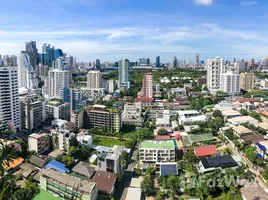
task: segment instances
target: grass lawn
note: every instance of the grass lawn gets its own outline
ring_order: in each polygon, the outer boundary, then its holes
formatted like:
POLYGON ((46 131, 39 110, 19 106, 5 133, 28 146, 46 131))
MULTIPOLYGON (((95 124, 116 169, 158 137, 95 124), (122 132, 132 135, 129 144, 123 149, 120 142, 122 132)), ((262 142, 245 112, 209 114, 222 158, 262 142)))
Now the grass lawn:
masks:
POLYGON ((48 192, 40 188, 40 192, 39 194, 35 196, 33 200, 59 200, 61 199, 54 196, 48 192))
POLYGON ((105 137, 97 136, 93 136, 93 144, 95 145, 99 145, 104 146, 113 147, 114 145, 125 146, 125 142, 127 142, 123 139, 121 140, 118 138, 110 138, 106 136, 105 137))

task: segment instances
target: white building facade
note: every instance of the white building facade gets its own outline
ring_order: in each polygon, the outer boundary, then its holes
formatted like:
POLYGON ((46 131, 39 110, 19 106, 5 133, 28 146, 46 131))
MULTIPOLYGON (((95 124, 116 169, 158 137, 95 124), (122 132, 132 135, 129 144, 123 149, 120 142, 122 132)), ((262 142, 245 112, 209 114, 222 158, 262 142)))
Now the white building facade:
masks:
POLYGON ((90 71, 89 71, 87 75, 87 87, 92 88, 101 88, 101 75, 100 71, 94 70, 90 71))
POLYGON ((228 71, 228 72, 221 74, 220 85, 220 90, 227 93, 232 94, 240 91, 240 75, 238 74, 236 74, 232 71, 228 71))

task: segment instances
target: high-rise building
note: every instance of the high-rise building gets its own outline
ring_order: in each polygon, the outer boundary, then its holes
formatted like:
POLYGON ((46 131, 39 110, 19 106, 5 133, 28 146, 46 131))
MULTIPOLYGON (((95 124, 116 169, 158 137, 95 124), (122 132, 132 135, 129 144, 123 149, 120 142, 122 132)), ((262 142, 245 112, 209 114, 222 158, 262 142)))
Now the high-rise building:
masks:
POLYGON ((61 88, 60 91, 60 95, 59 93, 60 98, 64 101, 62 102, 69 103, 70 105, 70 110, 74 111, 78 109, 79 102, 83 101, 82 100, 82 96, 83 97, 82 91, 79 90, 75 88, 69 88, 65 87, 67 88, 61 88))
POLYGON ((74 57, 70 55, 66 55, 68 56, 65 56, 65 60, 68 67, 69 65, 69 72, 70 70, 69 76, 70 74, 69 78, 70 76, 70 84, 72 81, 72 75, 74 67, 74 57))
POLYGON ((87 87, 92 88, 101 88, 101 75, 100 71, 94 70, 92 70, 88 72, 87 77, 87 87))
POLYGON ((53 68, 56 69, 65 70, 69 70, 69 66, 67 65, 65 57, 59 57, 53 61, 53 68))
POLYGON ((123 89, 128 89, 130 87, 129 76, 129 60, 125 59, 120 59, 118 65, 119 65, 118 70, 119 77, 118 78, 118 88, 123 89))
POLYGON ((200 65, 199 60, 199 53, 196 54, 196 59, 195 63, 197 67, 199 67, 199 63, 200 65))
POLYGON ((3 123, 8 123, 14 129, 19 129, 20 127, 20 113, 18 91, 18 80, 17 67, 0 67, 0 121, 3 123))
POLYGON ((55 52, 54 46, 52 47, 50 47, 50 44, 44 44, 42 47, 42 51, 41 62, 42 64, 47 65, 50 67, 52 67, 52 62, 54 59, 54 50, 55 52))
POLYGON ((35 67, 38 63, 39 65, 39 57, 38 50, 36 46, 36 42, 34 41, 29 41, 31 42, 26 42, 25 49, 26 50, 21 52, 23 53, 27 53, 28 54, 30 58, 30 62, 33 68, 35 69, 35 67))
POLYGON ((98 59, 96 59, 96 69, 100 69, 101 67, 100 60, 98 59))
POLYGON ((233 94, 237 92, 240 92, 240 75, 235 73, 233 72, 235 71, 227 71, 226 73, 222 73, 221 75, 220 82, 220 89, 221 91, 226 93, 233 94))
POLYGON ((10 61, 12 64, 12 66, 17 66, 17 56, 13 55, 10 56, 10 61))
POLYGON ((114 67, 118 68, 118 62, 115 62, 114 67))
POLYGON ((160 55, 156 56, 156 67, 160 67, 161 63, 160 62, 160 56, 158 56, 160 55))
POLYGON ((69 87, 69 71, 65 70, 55 69, 51 69, 53 70, 49 70, 48 75, 45 80, 45 84, 43 87, 43 93, 50 96, 55 97, 59 97, 59 92, 61 88, 69 87))
POLYGON ((235 63, 234 62, 235 73, 241 73, 246 71, 247 69, 247 62, 244 61, 246 60, 242 60, 240 61, 239 61, 235 63))
POLYGON ((150 72, 146 74, 144 74, 143 83, 142 81, 142 86, 141 97, 146 98, 153 98, 153 86, 152 73, 150 72))
POLYGON ((176 68, 178 65, 177 61, 177 57, 174 57, 173 60, 173 68, 176 68))
POLYGON ((30 56, 26 53, 21 53, 19 57, 18 58, 18 86, 19 88, 24 87, 37 92, 38 88, 38 79, 37 79, 35 71, 32 66, 30 62, 30 56))
POLYGON ((63 51, 60 49, 55 49, 54 52, 54 56, 53 60, 55 61, 56 59, 60 57, 64 57, 63 51))
POLYGON ((38 77, 43 77, 40 79, 44 80, 44 78, 48 76, 49 67, 48 65, 44 65, 40 63, 41 64, 37 65, 35 70, 36 74, 38 77))
POLYGON ((142 66, 149 66, 150 64, 150 59, 148 58, 140 58, 139 61, 139 65, 142 66))
POLYGON ((208 60, 206 65, 207 71, 207 85, 208 89, 212 92, 212 91, 216 91, 220 89, 220 84, 221 74, 225 73, 227 71, 227 67, 224 65, 224 61, 223 58, 217 57, 214 59, 210 59, 208 60))
POLYGON ((240 85, 241 89, 246 90, 244 91, 252 90, 254 88, 255 84, 254 85, 255 81, 255 74, 251 72, 243 72, 245 73, 241 73, 240 76, 240 85))
POLYGON ((25 91, 20 90, 19 98, 20 102, 20 109, 21 113, 20 117, 21 119, 21 130, 25 130, 26 129, 30 131, 39 127, 42 123, 44 119, 43 117, 44 115, 44 103, 39 95, 34 94, 30 94, 29 95, 28 90, 23 90, 25 91))
POLYGON ((50 122, 54 120, 55 119, 69 120, 70 118, 70 107, 69 103, 64 103, 60 101, 58 101, 54 100, 56 101, 51 101, 46 104, 45 107, 45 118, 47 122, 50 122))

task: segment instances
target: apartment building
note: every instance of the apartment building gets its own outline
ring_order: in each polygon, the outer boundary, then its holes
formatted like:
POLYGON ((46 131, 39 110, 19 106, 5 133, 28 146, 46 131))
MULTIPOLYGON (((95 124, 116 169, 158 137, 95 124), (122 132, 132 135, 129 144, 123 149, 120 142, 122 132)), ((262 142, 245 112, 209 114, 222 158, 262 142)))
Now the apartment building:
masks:
POLYGON ((251 90, 254 88, 255 84, 254 85, 255 81, 255 74, 251 72, 243 72, 245 73, 241 73, 240 76, 240 88, 246 91, 251 90))
POLYGON ((145 163, 156 163, 167 162, 171 162, 176 160, 175 146, 173 140, 160 141, 148 140, 147 141, 143 141, 140 145, 139 150, 139 154, 140 162, 145 163))
POLYGON ((220 89, 221 91, 226 93, 233 94, 237 92, 240 92, 240 75, 238 74, 236 74, 232 71, 228 71, 225 73, 221 74, 220 83, 220 89))
POLYGON ((78 109, 80 110, 71 111, 70 116, 70 122, 75 123, 75 126, 78 128, 82 128, 83 126, 83 120, 84 110, 82 109, 78 109))
POLYGON ((70 108, 69 103, 64 103, 60 101, 53 100, 53 101, 48 102, 46 106, 45 104, 45 116, 47 121, 51 121, 55 119, 69 120, 70 116, 70 108))
POLYGON ((101 72, 96 70, 92 70, 88 72, 87 77, 87 87, 90 88, 100 88, 101 86, 101 72))
POLYGON ((98 195, 98 191, 96 183, 80 179, 76 177, 61 173, 56 171, 52 169, 47 169, 40 177, 40 188, 45 190, 63 199, 75 199, 92 200, 96 200, 98 195))
POLYGON ((84 87, 79 88, 81 89, 83 96, 89 100, 90 101, 97 101, 101 99, 105 96, 105 89, 103 88, 96 88, 84 87))
POLYGON ((122 117, 122 123, 125 124, 130 125, 134 125, 138 127, 142 127, 144 120, 142 116, 142 107, 141 102, 133 103, 128 102, 124 105, 124 109, 122 117))
POLYGON ((94 128, 96 127, 101 128, 106 127, 107 130, 112 130, 118 132, 119 132, 122 126, 122 119, 121 112, 120 110, 116 108, 106 109, 106 106, 100 105, 93 105, 95 106, 85 108, 84 123, 84 128, 94 128))
POLYGON ((38 153, 39 154, 41 154, 49 150, 50 148, 50 135, 45 133, 41 133, 41 134, 34 133, 34 134, 29 135, 28 139, 28 143, 29 149, 30 151, 34 151, 38 153))

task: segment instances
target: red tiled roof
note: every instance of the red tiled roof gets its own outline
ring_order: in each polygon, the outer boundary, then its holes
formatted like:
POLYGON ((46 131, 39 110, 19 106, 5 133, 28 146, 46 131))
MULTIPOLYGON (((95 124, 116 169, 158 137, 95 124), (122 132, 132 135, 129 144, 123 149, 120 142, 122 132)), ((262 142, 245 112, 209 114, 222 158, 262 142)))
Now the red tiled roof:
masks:
POLYGON ((257 144, 256 143, 264 141, 264 139, 260 139, 252 141, 253 144, 257 144))
POLYGON ((257 98, 237 98, 233 100, 233 102, 237 102, 241 103, 248 102, 259 102, 259 99, 257 98))
POLYGON ((116 179, 116 175, 114 173, 101 171, 97 171, 91 181, 96 183, 99 191, 109 194, 111 194, 113 191, 114 186, 116 179))
POLYGON ((154 101, 154 98, 138 97, 134 99, 135 103, 137 101, 152 102, 154 101))
POLYGON ((194 147, 194 151, 196 156, 199 157, 201 157, 213 155, 217 155, 218 153, 218 152, 215 146, 211 145, 207 146, 194 147))
POLYGON ((168 135, 158 135, 154 137, 154 140, 170 140, 170 136, 168 135))
POLYGON ((12 168, 16 168, 17 166, 21 165, 24 160, 23 158, 18 158, 16 159, 11 161, 7 164, 4 163, 3 165, 6 170, 8 170, 12 168))
POLYGON ((259 110, 257 110, 257 112, 267 117, 268 117, 268 112, 263 111, 259 110))

